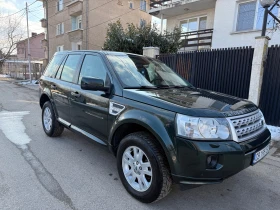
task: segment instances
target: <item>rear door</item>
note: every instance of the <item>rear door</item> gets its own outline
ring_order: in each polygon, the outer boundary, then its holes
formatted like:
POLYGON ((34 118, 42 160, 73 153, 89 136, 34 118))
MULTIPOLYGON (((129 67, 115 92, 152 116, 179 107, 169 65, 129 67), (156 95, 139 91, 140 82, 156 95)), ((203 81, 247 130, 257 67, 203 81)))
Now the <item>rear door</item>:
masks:
POLYGON ((81 78, 87 76, 101 79, 105 82, 109 80, 107 68, 100 55, 92 53, 87 53, 84 57, 81 67, 80 73, 77 77, 77 81, 76 84, 73 84, 71 92, 71 121, 73 126, 86 132, 93 135, 98 138, 105 141, 108 136, 107 123, 109 108, 109 96, 102 91, 82 90, 81 87, 81 78))
POLYGON ((70 107, 70 101, 71 87, 73 84, 74 75, 77 73, 81 60, 81 54, 69 54, 64 60, 62 64, 58 70, 56 75, 55 77, 56 83, 51 86, 51 90, 56 108, 59 120, 65 123, 66 124, 70 124, 71 122, 70 107))

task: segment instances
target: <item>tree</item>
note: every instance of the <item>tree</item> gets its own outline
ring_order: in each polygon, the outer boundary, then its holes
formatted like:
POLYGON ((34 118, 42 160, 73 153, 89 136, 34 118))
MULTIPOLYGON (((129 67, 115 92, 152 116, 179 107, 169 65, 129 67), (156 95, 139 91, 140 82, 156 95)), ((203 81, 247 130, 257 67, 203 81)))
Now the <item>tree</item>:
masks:
POLYGON ((0 73, 2 73, 2 68, 5 61, 13 54, 16 49, 16 46, 17 42, 21 41, 23 37, 23 31, 20 24, 22 19, 23 18, 19 18, 14 15, 2 16, 0 13, 0 73))
POLYGON ((158 32, 156 27, 150 24, 142 26, 137 26, 131 23, 128 24, 125 30, 121 23, 119 19, 116 23, 110 23, 107 30, 107 34, 103 49, 105 50, 127 52, 141 54, 143 53, 143 47, 149 47, 151 46, 155 47, 159 47, 161 53, 172 53, 177 52, 181 45, 181 30, 178 28, 174 28, 173 32, 171 33, 165 31, 163 35, 158 32))

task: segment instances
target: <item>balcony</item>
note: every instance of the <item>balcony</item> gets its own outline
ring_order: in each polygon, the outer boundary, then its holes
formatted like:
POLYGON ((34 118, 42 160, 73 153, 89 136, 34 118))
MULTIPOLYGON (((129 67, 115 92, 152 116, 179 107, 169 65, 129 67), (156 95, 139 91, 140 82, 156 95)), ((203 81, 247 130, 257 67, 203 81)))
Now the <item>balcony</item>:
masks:
POLYGON ((43 28, 47 28, 47 19, 44 18, 40 20, 41 22, 41 27, 43 28))
POLYGON ((83 1, 81 0, 76 0, 72 1, 68 4, 65 6, 68 7, 68 14, 71 16, 76 16, 82 14, 83 6, 83 1))
POLYGON ((41 39, 41 43, 43 47, 48 47, 48 40, 47 39, 43 39, 42 41, 41 39))
POLYGON ((149 14, 160 18, 162 16, 164 19, 170 17, 180 15, 187 13, 190 13, 208 9, 215 8, 216 0, 150 0, 150 9, 149 14))
POLYGON ((73 30, 66 33, 68 33, 69 41, 72 42, 77 42, 82 41, 83 37, 83 30, 81 29, 75 29, 77 30, 73 30))
POLYGON ((179 50, 182 51, 196 50, 205 49, 210 49, 212 45, 212 43, 213 29, 205 29, 207 30, 202 30, 189 32, 183 33, 181 34, 182 48, 179 50))

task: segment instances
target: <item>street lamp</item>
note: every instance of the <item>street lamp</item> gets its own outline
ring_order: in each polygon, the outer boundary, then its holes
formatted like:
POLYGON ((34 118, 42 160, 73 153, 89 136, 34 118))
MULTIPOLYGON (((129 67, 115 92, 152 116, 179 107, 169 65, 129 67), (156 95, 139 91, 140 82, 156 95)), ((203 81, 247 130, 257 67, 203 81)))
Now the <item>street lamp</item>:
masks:
POLYGON ((264 13, 263 25, 262 30, 262 36, 265 36, 267 24, 267 21, 269 10, 268 8, 273 4, 276 2, 273 0, 260 0, 260 3, 262 7, 264 7, 265 10, 264 13))
POLYGON ((266 7, 270 7, 274 2, 274 0, 260 0, 260 2, 261 6, 265 8, 266 7))

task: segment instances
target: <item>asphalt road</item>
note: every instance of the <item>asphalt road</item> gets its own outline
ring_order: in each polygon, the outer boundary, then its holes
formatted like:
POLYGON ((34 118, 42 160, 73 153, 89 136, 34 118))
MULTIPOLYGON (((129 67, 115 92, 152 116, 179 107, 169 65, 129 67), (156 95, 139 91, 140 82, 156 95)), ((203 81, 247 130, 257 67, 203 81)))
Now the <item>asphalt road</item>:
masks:
POLYGON ((62 136, 58 138, 50 138, 45 135, 41 123, 41 110, 38 103, 38 92, 0 80, 0 209, 37 209, 156 209, 238 209, 275 210, 280 209, 280 148, 277 144, 271 150, 271 154, 255 166, 247 169, 217 185, 204 186, 181 192, 178 186, 173 186, 172 192, 165 198, 157 203, 149 204, 143 204, 135 200, 126 192, 119 179, 117 172, 115 157, 109 153, 106 147, 99 145, 83 136, 65 130, 62 136))

